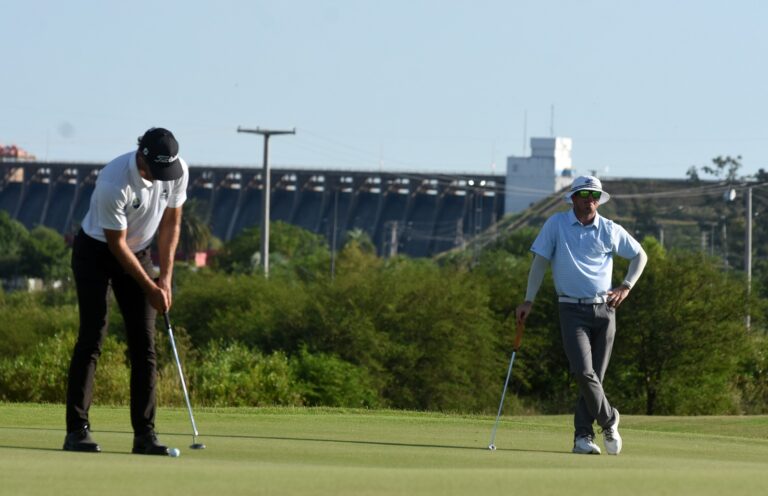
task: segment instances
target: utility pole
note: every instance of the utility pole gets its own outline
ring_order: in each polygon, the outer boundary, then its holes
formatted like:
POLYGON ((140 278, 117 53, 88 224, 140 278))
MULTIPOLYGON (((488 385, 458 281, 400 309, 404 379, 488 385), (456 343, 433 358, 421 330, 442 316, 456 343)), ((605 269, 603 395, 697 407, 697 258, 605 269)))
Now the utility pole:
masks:
POLYGON ((389 258, 393 258, 397 255, 398 249, 398 222, 394 220, 391 224, 390 234, 389 251, 389 258))
POLYGON ((334 187, 334 197, 333 220, 332 224, 331 247, 331 280, 333 281, 335 278, 335 269, 336 247, 337 222, 338 210, 338 197, 340 185, 338 178, 334 187))
POLYGON ((746 188, 745 202, 746 218, 745 241, 745 269, 747 280, 747 304, 746 325, 748 331, 751 326, 751 315, 749 309, 749 301, 751 293, 752 267, 752 186, 746 188))
POLYGON ((245 129, 238 126, 237 132, 258 134, 264 136, 264 152, 262 181, 263 185, 262 198, 262 213, 263 215, 261 229, 261 263, 265 277, 269 276, 269 233, 271 188, 270 183, 270 173, 268 163, 269 138, 273 135, 295 134, 297 130, 272 130, 256 128, 257 129, 245 129))

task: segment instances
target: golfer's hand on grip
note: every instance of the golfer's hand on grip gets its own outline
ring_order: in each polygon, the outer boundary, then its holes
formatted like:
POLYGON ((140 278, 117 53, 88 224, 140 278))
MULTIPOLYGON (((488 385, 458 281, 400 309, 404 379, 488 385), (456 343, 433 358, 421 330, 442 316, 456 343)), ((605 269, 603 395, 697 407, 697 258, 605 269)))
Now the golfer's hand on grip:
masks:
POLYGON ((170 297, 168 292, 159 286, 156 285, 147 292, 147 297, 151 306, 156 310, 163 313, 167 312, 170 307, 170 297))
POLYGON ((524 323, 528 316, 531 312, 533 302, 529 301, 526 301, 516 307, 515 313, 516 315, 516 322, 518 325, 524 323))
POLYGON ((167 300, 166 302, 167 306, 165 311, 169 310, 172 305, 172 286, 170 278, 166 276, 167 277, 160 277, 155 280, 156 284, 160 288, 165 292, 167 296, 167 300))

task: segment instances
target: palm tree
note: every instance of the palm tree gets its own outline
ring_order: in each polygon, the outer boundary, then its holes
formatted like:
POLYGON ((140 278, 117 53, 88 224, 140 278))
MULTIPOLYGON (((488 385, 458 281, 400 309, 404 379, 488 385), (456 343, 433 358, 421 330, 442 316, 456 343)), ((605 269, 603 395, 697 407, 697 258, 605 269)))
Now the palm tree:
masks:
POLYGON ((195 199, 190 199, 185 203, 180 228, 180 234, 179 245, 187 261, 192 260, 197 252, 205 250, 209 248, 214 238, 208 225, 203 219, 201 204, 195 199))

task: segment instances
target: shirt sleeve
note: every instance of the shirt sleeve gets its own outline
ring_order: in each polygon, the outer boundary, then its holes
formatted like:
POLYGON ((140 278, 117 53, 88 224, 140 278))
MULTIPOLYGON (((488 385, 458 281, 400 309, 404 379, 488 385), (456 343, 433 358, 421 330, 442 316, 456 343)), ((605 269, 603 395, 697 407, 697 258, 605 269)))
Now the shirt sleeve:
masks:
POLYGON ((126 209, 128 201, 126 192, 120 188, 107 182, 97 182, 93 194, 92 204, 96 209, 98 213, 98 225, 103 229, 115 230, 119 231, 126 230, 128 226, 126 214, 126 209))
POLYGON ((557 236, 555 217, 553 216, 548 219, 544 224, 540 232, 531 247, 531 251, 535 254, 543 257, 548 260, 552 259, 554 255, 556 243, 556 234, 557 236))
POLYGON ((544 278, 547 267, 549 265, 549 261, 539 255, 535 255, 531 267, 529 274, 525 300, 528 301, 533 302, 544 278))
POLYGON ((183 205, 187 198, 186 194, 189 176, 187 163, 180 159, 183 167, 184 173, 181 178, 172 182, 170 195, 169 196, 167 207, 172 208, 177 208, 183 205))
POLYGON ((613 236, 612 237, 613 244, 612 251, 623 258, 630 259, 634 259, 642 250, 643 252, 641 245, 620 225, 614 224, 613 236))

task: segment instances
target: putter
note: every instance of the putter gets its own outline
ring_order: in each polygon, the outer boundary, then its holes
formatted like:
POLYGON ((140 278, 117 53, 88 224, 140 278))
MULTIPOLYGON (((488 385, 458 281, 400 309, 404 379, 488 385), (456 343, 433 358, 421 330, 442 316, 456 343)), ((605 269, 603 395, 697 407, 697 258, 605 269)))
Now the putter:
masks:
POLYGON ((168 312, 164 312, 163 316, 165 321, 166 327, 176 363, 189 415, 193 431, 193 442, 190 446, 191 449, 205 449, 205 445, 201 443, 198 443, 196 439, 199 434, 194 418, 190 401, 182 369, 181 363, 176 346, 172 328, 169 317, 168 312))
POLYGON ((524 328, 524 324, 522 321, 517 324, 516 334, 511 357, 499 406, 498 411, 491 435, 490 443, 487 448, 492 451, 496 451, 496 447, 494 443, 498 424, 501 415, 507 389, 516 354, 521 344, 524 328))

